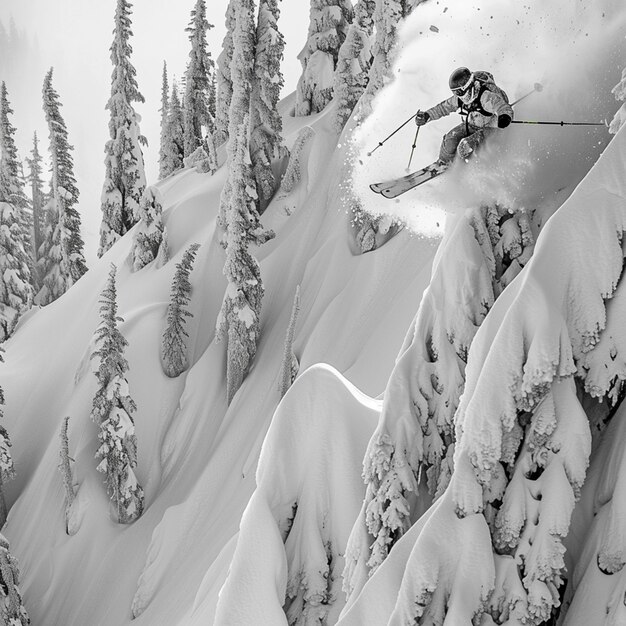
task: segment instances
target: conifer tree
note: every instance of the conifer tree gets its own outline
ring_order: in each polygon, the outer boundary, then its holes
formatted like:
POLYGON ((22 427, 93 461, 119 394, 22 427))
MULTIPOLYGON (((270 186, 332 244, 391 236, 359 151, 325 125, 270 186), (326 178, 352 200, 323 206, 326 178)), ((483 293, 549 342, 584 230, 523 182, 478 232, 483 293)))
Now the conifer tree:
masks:
POLYGON ((132 34, 130 16, 132 4, 127 0, 118 0, 115 16, 114 39, 110 49, 114 69, 112 75, 111 95, 106 106, 110 113, 109 130, 110 138, 105 147, 105 159, 106 173, 102 194, 101 207, 103 215, 100 231, 100 244, 97 256, 101 256, 138 221, 137 213, 142 195, 146 185, 143 156, 141 146, 148 144, 140 132, 139 125, 140 118, 132 107, 134 102, 144 103, 144 99, 139 91, 136 76, 136 71, 130 60, 132 49, 129 41, 132 34))
POLYGON ((99 366, 96 375, 99 386, 93 401, 91 417, 100 427, 99 440, 100 444, 95 457, 101 460, 96 469, 106 475, 107 491, 115 507, 118 523, 129 523, 137 519, 143 512, 143 491, 133 471, 137 463, 137 444, 133 416, 137 406, 130 395, 128 383, 125 375, 129 368, 123 352, 128 344, 118 327, 123 320, 117 313, 116 265, 112 264, 106 286, 101 295, 100 302, 101 323, 96 332, 96 349, 90 358, 99 358, 99 366))
POLYGON ((236 4, 236 25, 233 37, 234 52, 231 66, 232 84, 233 89, 229 116, 228 177, 220 201, 219 223, 223 230, 226 259, 224 270, 228 283, 217 325, 217 337, 227 339, 227 398, 229 403, 240 386, 255 355, 260 329, 260 312, 262 296, 264 291, 258 263, 249 250, 250 244, 263 244, 275 234, 264 230, 261 225, 257 209, 258 197, 250 159, 248 142, 250 98, 250 88, 253 81, 253 68, 255 52, 254 5, 253 0, 238 0, 236 4))
POLYGON ((374 15, 374 24, 376 33, 373 50, 373 59, 368 82, 362 103, 364 107, 364 113, 368 114, 371 109, 371 100, 391 78, 391 70, 395 57, 395 48, 397 41, 397 32, 401 20, 408 16, 415 5, 411 0, 377 0, 374 15))
POLYGON ((206 36, 207 31, 214 27, 206 20, 206 0, 197 0, 191 14, 191 20, 187 30, 191 46, 186 75, 184 114, 185 138, 184 152, 185 156, 191 155, 196 149, 204 144, 204 132, 208 127, 208 118, 215 115, 215 91, 213 79, 214 63, 208 50, 206 36))
POLYGON ((69 522, 70 510, 76 496, 74 481, 71 468, 71 461, 74 461, 69 455, 69 444, 68 435, 69 415, 63 420, 60 436, 61 441, 60 454, 59 452, 60 460, 59 469, 63 476, 63 480, 66 497, 65 502, 66 533, 70 535, 69 526, 69 522))
POLYGON ((297 86, 295 112, 298 117, 308 115, 322 111, 333 97, 333 76, 337 63, 339 50, 345 38, 349 23, 352 21, 353 13, 352 2, 348 0, 311 0, 308 39, 299 56, 303 70, 297 86))
POLYGON ((27 202, 20 173, 17 151, 13 138, 15 130, 8 117, 13 113, 9 103, 6 86, 3 81, 0 87, 0 275, 2 279, 0 283, 0 343, 11 335, 20 315, 31 307, 32 301, 31 271, 25 245, 24 218, 27 202))
POLYGON ((169 108, 169 90, 167 70, 167 65, 164 60, 163 67, 161 97, 161 106, 160 111, 161 115, 160 124, 160 139, 159 162, 159 180, 163 179, 167 174, 165 173, 166 153, 166 143, 169 108))
POLYGON ((163 239, 162 205, 159 192, 154 186, 146 187, 139 209, 139 226, 134 238, 132 251, 133 263, 133 270, 138 271, 156 259, 163 239))
POLYGON ((256 36, 256 55, 254 67, 254 78, 251 102, 251 124, 250 155, 259 194, 259 211, 263 212, 275 191, 276 183, 272 167, 272 160, 279 158, 284 151, 282 143, 282 121, 277 109, 281 89, 284 83, 280 67, 284 48, 284 38, 277 26, 279 11, 277 0, 260 0, 256 36))
POLYGON ((31 623, 27 612, 23 604, 22 597, 18 586, 20 583, 20 577, 18 561, 10 552, 10 545, 4 535, 0 534, 0 619, 2 623, 8 626, 25 626, 31 623))
MULTIPOLYGON (((31 152, 31 159, 27 158, 29 173, 28 179, 30 183, 31 189, 33 220, 32 245, 33 253, 33 259, 36 267, 39 260, 39 252, 43 239, 43 231, 45 219, 44 214, 44 209, 45 195, 43 189, 42 172, 43 174, 42 157, 39 151, 37 135, 35 131, 33 138, 33 148, 31 152)), ((40 287, 39 280, 35 280, 36 287, 40 287)))
POLYGON ((167 312, 167 326, 162 337, 161 348, 161 358, 164 373, 171 378, 176 377, 185 371, 189 365, 184 337, 189 337, 185 329, 186 318, 192 316, 187 307, 191 298, 192 288, 189 277, 192 270, 199 244, 192 244, 185 252, 180 262, 176 266, 176 270, 172 282, 170 300, 167 312))
POLYGON ((335 127, 338 132, 342 130, 353 111, 356 104, 364 92, 368 82, 368 75, 371 63, 371 42, 373 31, 373 16, 376 4, 375 0, 359 0, 354 9, 354 20, 350 26, 345 40, 340 49, 334 80, 334 95, 337 102, 337 108, 335 116, 335 127))
POLYGON ((225 19, 226 33, 222 45, 222 50, 217 60, 217 95, 215 121, 215 145, 218 146, 226 142, 228 138, 230 109, 233 92, 233 84, 231 70, 234 48, 233 34, 236 26, 236 12, 238 0, 229 0, 225 19))
MULTIPOLYGON (((10 449, 12 445, 7 430, 2 426, 0 426, 0 528, 5 524, 8 512, 5 499, 4 490, 4 485, 15 477, 15 469, 10 449)), ((0 386, 0 418, 4 416, 3 408, 5 401, 3 389, 0 386)), ((0 345, 0 363, 4 362, 3 354, 4 350, 0 345)))
POLYGON ((43 107, 49 130, 51 169, 50 197, 46 206, 47 220, 41 254, 40 266, 43 279, 43 286, 37 297, 38 303, 45 305, 56 299, 71 287, 87 270, 83 252, 84 245, 80 231, 81 222, 79 213, 75 207, 78 201, 78 192, 73 170, 72 146, 68 143, 68 135, 64 120, 60 112, 61 104, 57 93, 52 86, 53 71, 51 67, 44 81, 43 92, 43 107))
POLYGON ((300 309, 300 286, 298 285, 295 294, 289 323, 285 339, 283 355, 283 359, 281 367, 280 387, 281 399, 293 383, 299 371, 299 362, 293 350, 293 344, 295 332, 295 327, 300 309))
POLYGON ((183 112, 178 93, 178 88, 174 80, 169 101, 169 107, 164 144, 163 176, 167 176, 178 169, 183 168, 184 150, 184 121, 183 112))

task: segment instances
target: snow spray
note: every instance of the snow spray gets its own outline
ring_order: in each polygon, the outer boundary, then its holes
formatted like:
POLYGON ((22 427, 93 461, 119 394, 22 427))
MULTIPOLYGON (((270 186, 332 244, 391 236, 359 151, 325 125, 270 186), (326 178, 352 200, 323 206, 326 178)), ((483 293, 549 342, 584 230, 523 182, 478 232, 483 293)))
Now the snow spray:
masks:
MULTIPOLYGON (((514 208, 531 205, 538 197, 578 183, 597 159, 611 137, 605 127, 512 126, 494 136, 468 164, 457 164, 444 176, 391 202, 369 191, 368 184, 403 175, 415 130, 410 124, 368 159, 365 155, 369 148, 415 111, 428 108, 450 96, 448 77, 457 66, 490 71, 513 103, 541 84, 541 88, 515 105, 517 119, 585 121, 611 119, 619 106, 610 90, 619 82, 625 62, 626 6, 622 0, 607 0, 591 3, 574 0, 530 0, 525 3, 503 3, 498 0, 452 0, 448 3, 425 3, 417 6, 401 28, 393 81, 375 98, 373 112, 354 135, 356 157, 353 179, 354 189, 368 212, 395 216, 417 232, 433 235, 440 234, 446 215, 480 203, 499 202, 514 208)), ((462 121, 457 113, 423 126, 411 169, 421 168, 437 159, 442 135, 462 121)))

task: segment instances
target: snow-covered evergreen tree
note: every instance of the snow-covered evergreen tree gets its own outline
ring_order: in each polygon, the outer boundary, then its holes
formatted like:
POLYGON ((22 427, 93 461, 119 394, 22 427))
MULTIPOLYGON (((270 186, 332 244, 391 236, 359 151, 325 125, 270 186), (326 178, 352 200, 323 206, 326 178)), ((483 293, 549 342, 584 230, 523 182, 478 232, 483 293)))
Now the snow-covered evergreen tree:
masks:
POLYGON ((59 455, 60 457, 59 469, 63 476, 64 489, 66 494, 65 505, 66 534, 69 534, 69 520, 70 510, 75 498, 75 489, 71 466, 72 459, 69 454, 69 444, 68 435, 69 415, 63 421, 60 435, 61 443, 59 455))
POLYGON ((178 88, 174 80, 169 101, 169 109, 166 126, 166 132, 164 140, 164 152, 162 166, 162 172, 163 176, 168 176, 173 172, 183 167, 184 151, 184 116, 178 92, 178 88))
POLYGON ((136 71, 130 60, 132 49, 130 44, 131 30, 131 3, 127 0, 117 0, 115 16, 114 39, 110 49, 113 68, 111 90, 111 95, 106 106, 110 113, 109 130, 110 138, 105 147, 105 162, 106 172, 101 201, 102 218, 98 256, 102 256, 106 251, 138 221, 138 208, 146 183, 143 157, 141 146, 147 143, 145 138, 140 134, 139 124, 140 118, 133 108, 133 102, 143 103, 144 99, 139 91, 136 76, 136 71))
POLYGON ((160 110, 161 115, 160 122, 160 138, 159 161, 159 180, 163 179, 167 175, 166 170, 166 140, 168 129, 169 101, 169 88, 167 70, 167 64, 164 60, 163 65, 162 79, 161 100, 161 106, 160 110))
POLYGON ((0 342, 5 341, 12 333, 20 315, 31 307, 33 296, 28 252, 26 248, 25 239, 23 214, 26 209, 27 203, 19 168, 19 161, 14 140, 15 129, 10 122, 9 116, 13 113, 8 100, 6 85, 3 81, 0 87, 0 275, 2 279, 0 283, 0 342))
POLYGON ((44 305, 54 301, 72 286, 87 270, 83 252, 84 245, 80 231, 81 223, 80 216, 76 208, 78 200, 78 191, 73 170, 72 146, 68 143, 68 132, 60 112, 61 104, 57 93, 52 86, 53 71, 51 67, 44 81, 43 92, 43 107, 49 130, 51 171, 50 197, 46 206, 47 220, 40 255, 40 267, 43 285, 37 297, 38 303, 44 305))
POLYGON ((184 152, 185 156, 192 154, 196 149, 204 144, 204 137, 208 127, 208 118, 215 116, 215 84, 213 79, 214 69, 214 64, 207 46, 206 33, 213 27, 206 19, 206 0, 196 0, 195 5, 192 10, 190 23, 186 30, 189 34, 191 48, 186 73, 185 97, 184 102, 184 125, 185 129, 184 152))
POLYGON ((259 265, 248 249, 251 244, 261 244, 273 237, 275 233, 263 230, 256 209, 257 196, 247 147, 248 119, 246 114, 236 134, 231 124, 229 151, 229 170, 231 175, 222 194, 219 219, 225 231, 224 241, 226 252, 224 271, 228 284, 217 323, 217 337, 227 341, 227 399, 229 403, 241 385, 254 358, 260 332, 260 317, 261 303, 264 292, 259 265))
POLYGON ((217 323, 217 337, 227 339, 227 396, 229 404, 240 386, 254 357, 259 336, 261 300, 264 292, 258 263, 248 249, 251 244, 262 244, 274 236, 273 232, 264 230, 260 222, 258 210, 258 197, 248 146, 250 97, 255 54, 254 0, 237 0, 236 23, 233 39, 234 50, 231 67, 232 85, 232 95, 229 118, 228 177, 221 196, 218 222, 224 232, 223 240, 226 251, 226 259, 224 270, 228 284, 217 323))
POLYGON ((107 491, 115 507, 117 522, 129 523, 137 519, 143 512, 143 490, 134 472, 137 462, 137 444, 132 414, 136 411, 136 404, 131 397, 126 376, 129 366, 123 352, 128 344, 118 327, 123 320, 118 314, 116 279, 116 267, 112 263, 107 284, 101 295, 100 306, 101 323, 95 333, 96 349, 90 357, 99 361, 97 373, 98 386, 90 416, 101 427, 98 437, 100 444, 95 457, 101 460, 96 469, 106 475, 107 491))
POLYGON ((160 197, 160 193, 156 187, 150 186, 145 189, 139 208, 139 225, 134 237, 131 253, 133 260, 133 270, 138 271, 156 259, 158 252, 163 240, 162 203, 160 197))
POLYGON ((364 113, 369 114, 372 99, 391 78, 391 70, 395 57, 395 48, 397 41, 397 33, 400 23, 411 11, 416 3, 406 0, 377 0, 374 15, 375 39, 373 49, 373 58, 367 85, 362 102, 364 113))
POLYGON ((0 619, 2 623, 8 626, 25 626, 31 623, 27 612, 23 604, 22 597, 18 586, 20 583, 20 575, 18 561, 10 552, 10 545, 4 535, 0 534, 0 619))
POLYGON ((191 298, 192 288, 189 277, 192 270, 199 244, 192 244, 185 252, 180 262, 176 265, 176 269, 171 286, 170 299, 167 312, 167 326, 162 337, 161 348, 161 359, 164 373, 171 378, 178 376, 187 369, 189 365, 184 337, 188 337, 185 327, 187 318, 193 315, 187 308, 191 298))
POLYGON ((43 232, 45 220, 44 210, 45 198, 42 176, 43 172, 42 157, 39 151, 37 135, 35 131, 33 138, 33 148, 31 152, 31 158, 27 158, 29 170, 28 178, 31 188, 33 223, 33 230, 31 239, 32 245, 32 252, 35 269, 33 279, 33 283, 37 291, 41 286, 38 274, 39 251, 43 240, 43 232))
POLYGON ((228 140, 230 108, 233 92, 233 86, 231 70, 234 48, 233 36, 236 25, 236 11, 239 0, 229 0, 226 12, 225 25, 226 31, 222 45, 222 50, 217 60, 217 93, 215 119, 215 145, 219 146, 228 140))
POLYGON ((285 151, 282 140, 282 120, 277 108, 281 89, 284 83, 280 67, 283 56, 284 38, 277 26, 279 15, 278 0, 260 0, 256 36, 256 55, 254 69, 254 78, 251 105, 250 155, 259 195, 259 211, 263 212, 273 195, 276 187, 275 177, 272 168, 272 161, 281 157, 285 151))
POLYGON ((14 112, 9 102, 6 84, 3 80, 0 87, 0 173, 5 195, 4 201, 11 202, 20 212, 26 206, 27 200, 24 191, 24 185, 20 173, 21 165, 14 137, 16 130, 9 118, 14 112))
POLYGON ((370 441, 364 464, 364 475, 367 488, 361 516, 355 526, 347 563, 346 586, 350 589, 354 554, 365 561, 369 572, 378 568, 396 542, 410 527, 416 510, 423 511, 448 485, 453 468, 455 433, 453 418, 465 385, 465 369, 469 348, 480 325, 496 299, 532 256, 534 237, 529 214, 522 212, 510 213, 506 208, 495 205, 468 211, 446 242, 441 254, 443 259, 437 266, 413 324, 409 331, 385 391, 383 409, 378 426, 370 441), (370 533, 367 545, 362 545, 362 537, 370 533))
POLYGON ((300 286, 298 285, 294 298, 290 319, 286 335, 281 367, 280 384, 280 393, 282 398, 294 381, 299 371, 299 362, 293 350, 293 344, 295 333, 295 327, 300 309, 300 286))
MULTIPOLYGON (((0 426, 0 528, 5 524, 8 512, 5 499, 4 490, 4 485, 15 477, 15 469, 10 449, 12 445, 7 430, 2 426, 0 426)), ((4 392, 0 386, 0 419, 4 414, 3 408, 5 403, 4 392)), ((0 363, 5 361, 3 356, 4 350, 0 345, 0 363)))
POLYGON ((300 131, 294 143, 289 157, 289 161, 281 183, 281 190, 289 194, 300 181, 302 177, 302 167, 301 158, 304 150, 316 133, 311 126, 304 126, 300 131))
POLYGON ((373 27, 373 15, 375 10, 376 0, 359 0, 355 6, 354 13, 354 19, 350 26, 345 40, 340 49, 334 79, 334 95, 337 105, 335 116, 335 126, 338 132, 342 130, 364 92, 368 82, 368 75, 371 64, 371 55, 373 27))
POLYGON ((626 121, 626 67, 622 73, 621 81, 616 85, 612 91, 618 101, 623 101, 622 105, 615 115, 609 127, 609 132, 616 134, 621 127, 626 121))
POLYGON ((333 97, 333 77, 337 63, 339 50, 346 37, 347 30, 353 16, 352 2, 348 0, 311 0, 309 25, 307 42, 299 55, 303 70, 297 86, 295 112, 298 117, 308 115, 322 111, 333 97))

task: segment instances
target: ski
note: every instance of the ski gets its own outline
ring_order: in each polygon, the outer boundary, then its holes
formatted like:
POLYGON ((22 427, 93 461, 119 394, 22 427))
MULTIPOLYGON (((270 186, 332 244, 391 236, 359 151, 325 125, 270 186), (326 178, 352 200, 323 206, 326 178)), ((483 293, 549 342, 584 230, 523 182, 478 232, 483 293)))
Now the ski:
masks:
POLYGON ((387 181, 370 185, 371 190, 382 195, 387 198, 394 198, 413 188, 433 179, 443 173, 448 169, 448 165, 436 162, 432 164, 405 176, 387 181))

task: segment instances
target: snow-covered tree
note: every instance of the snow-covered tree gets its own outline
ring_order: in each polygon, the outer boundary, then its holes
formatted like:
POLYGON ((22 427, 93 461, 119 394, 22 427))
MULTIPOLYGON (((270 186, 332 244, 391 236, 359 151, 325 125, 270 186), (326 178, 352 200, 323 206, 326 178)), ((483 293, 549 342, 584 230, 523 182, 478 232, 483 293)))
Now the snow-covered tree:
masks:
POLYGON ((322 111, 333 97, 333 77, 337 63, 339 50, 346 37, 347 30, 353 16, 352 2, 348 0, 311 0, 309 25, 307 42, 299 55, 303 70, 297 86, 295 112, 298 117, 308 115, 322 111))
MULTIPOLYGON (((2 426, 0 426, 0 528, 5 524, 8 512, 5 499, 4 490, 4 485, 15 477, 15 469, 10 449, 12 445, 7 430, 2 426)), ((5 403, 4 392, 0 386, 0 418, 4 416, 3 408, 5 403)), ((4 362, 3 354, 4 350, 0 345, 0 363, 4 362)))
POLYGON ((145 189, 139 208, 139 225, 134 237, 131 253, 133 260, 133 270, 138 271, 156 259, 158 252, 163 240, 162 203, 160 197, 160 193, 156 187, 150 186, 145 189))
POLYGON ((5 341, 12 333, 21 314, 30 308, 33 297, 28 253, 26 249, 23 214, 26 209, 27 201, 19 171, 17 151, 14 140, 15 129, 10 122, 9 116, 13 113, 8 100, 6 85, 3 81, 0 87, 0 275, 2 279, 0 283, 0 342, 5 341))
POLYGON ((355 6, 354 13, 354 19, 350 26, 345 40, 340 49, 334 79, 334 95, 337 105, 335 116, 335 126, 338 133, 342 130, 364 92, 368 82, 368 75, 371 64, 371 56, 373 25, 373 15, 375 10, 376 0, 359 0, 355 6))
POLYGON ((169 109, 166 126, 166 134, 164 140, 164 151, 162 165, 162 172, 163 176, 167 176, 178 169, 183 168, 184 148, 184 120, 183 111, 178 92, 178 88, 175 81, 173 81, 171 95, 169 101, 169 109))
POLYGON ((423 511, 448 485, 453 468, 455 433, 453 418, 465 385, 465 370, 469 348, 479 327, 498 296, 529 260, 534 248, 534 237, 529 214, 522 212, 510 213, 506 208, 495 205, 468 211, 444 244, 441 256, 412 326, 409 330, 384 394, 383 408, 378 426, 370 441, 364 464, 366 492, 361 515, 356 524, 347 561, 346 586, 350 589, 356 559, 370 572, 378 568, 396 542, 410 527, 417 511, 423 511), (368 536, 367 545, 362 544, 363 536, 368 536))
POLYGON ((302 177, 302 165, 301 158, 304 150, 316 133, 311 126, 305 126, 300 130, 290 153, 289 160, 285 173, 281 182, 281 190, 289 194, 300 181, 302 177))
POLYGON ((161 106, 160 110, 161 115, 160 122, 160 138, 159 161, 159 180, 167 177, 166 166, 166 140, 168 129, 168 119, 170 106, 169 103, 169 90, 167 70, 167 64, 164 60, 163 65, 162 79, 161 100, 161 106))
POLYGON ((110 138, 105 147, 105 163, 106 171, 101 200, 102 218, 98 256, 102 256, 106 251, 138 221, 138 208, 146 183, 143 156, 141 146, 148 144, 140 132, 139 125, 140 118, 133 108, 133 102, 143 103, 144 99, 139 91, 136 76, 136 71, 130 60, 132 49, 130 44, 131 30, 131 3, 127 0, 117 0, 113 43, 110 48, 112 62, 114 69, 112 74, 111 95, 106 106, 110 113, 109 130, 110 138))
POLYGON ((248 140, 250 99, 255 53, 254 4, 252 0, 237 0, 236 23, 233 39, 234 50, 231 67, 232 95, 229 118, 228 177, 221 196, 218 222, 224 232, 223 241, 226 252, 224 271, 228 284, 217 323, 217 337, 227 339, 227 396, 229 404, 240 386, 254 357, 259 336, 261 302, 264 290, 258 263, 248 249, 251 244, 260 245, 274 236, 274 232, 264 230, 260 222, 258 210, 258 195, 250 158, 248 140))
POLYGON ((228 138, 230 109, 233 92, 233 81, 231 71, 234 49, 233 35, 236 27, 236 11, 239 0, 230 0, 226 11, 225 24, 226 32, 222 45, 222 50, 217 60, 217 94, 215 120, 215 145, 218 146, 226 142, 228 138))
POLYGON ((25 626, 31 623, 27 612, 23 604, 22 597, 18 586, 20 583, 20 575, 18 561, 10 552, 10 545, 6 538, 0 533, 0 619, 2 623, 8 626, 25 626))
POLYGON ((224 243, 226 251, 226 259, 224 270, 228 283, 221 310, 217 322, 217 337, 227 341, 227 399, 229 403, 241 385, 254 358, 260 333, 260 317, 261 303, 264 292, 259 265, 248 249, 251 244, 261 244, 274 236, 273 232, 264 230, 261 225, 256 207, 257 198, 254 179, 248 153, 247 141, 248 119, 246 114, 236 134, 231 125, 229 151, 229 170, 231 175, 222 194, 219 219, 225 230, 224 243))
POLYGON ((609 132, 616 134, 621 127, 626 121, 626 67, 622 73, 621 81, 613 88, 612 92, 618 101, 622 101, 624 103, 616 113, 609 127, 609 132))
POLYGON ((101 460, 96 469, 106 475, 107 491, 115 507, 118 523, 131 523, 143 513, 143 491, 134 472, 137 462, 137 444, 132 414, 136 411, 136 405, 130 394, 126 373, 130 367, 123 353, 128 344, 118 327, 123 320, 117 313, 116 267, 112 263, 107 284, 101 295, 100 306, 101 323, 95 333, 96 349, 90 357, 99 361, 97 373, 98 388, 93 401, 91 417, 101 427, 98 437, 100 444, 95 457, 101 460))
POLYGON ((69 415, 63 421, 60 435, 61 443, 59 455, 60 457, 59 469, 63 476, 64 489, 66 494, 65 505, 66 534, 69 534, 69 520, 70 510, 76 496, 73 476, 71 466, 72 459, 69 454, 69 444, 68 435, 69 415))
POLYGON ((409 0, 377 0, 374 15, 375 39, 373 49, 373 58, 367 85, 362 102, 365 115, 371 108, 371 101, 381 88, 391 80, 391 69, 395 59, 395 48, 397 41, 397 33, 402 19, 406 18, 413 8, 420 0, 413 2, 409 0))
MULTIPOLYGON (((34 132, 33 141, 33 148, 31 152, 31 158, 27 158, 29 173, 28 179, 31 187, 33 222, 32 242, 33 256, 35 267, 35 276, 37 273, 37 266, 39 259, 39 252, 43 239, 43 231, 45 220, 44 210, 45 198, 42 176, 43 172, 42 157, 39 151, 37 134, 34 132)), ((41 286, 38 277, 34 276, 34 283, 37 290, 41 286)))
POLYGON ((280 383, 280 393, 282 398, 294 381, 299 371, 299 362, 293 350, 293 344, 295 333, 295 327, 300 309, 300 286, 298 285, 294 298, 290 319, 285 339, 281 368, 280 383))
POLYGON ((189 365, 184 337, 188 337, 185 327, 187 317, 191 317, 192 313, 187 308, 191 298, 192 288, 189 277, 192 270, 199 244, 192 244, 185 252, 180 262, 176 265, 176 269, 171 286, 170 297, 167 313, 167 326, 162 337, 161 348, 161 357, 164 373, 171 378, 178 376, 187 369, 189 365))
POLYGON ((43 92, 43 107, 49 130, 51 173, 50 197, 45 209, 47 217, 42 246, 40 252, 40 265, 43 285, 37 297, 38 303, 44 305, 56 299, 71 287, 87 270, 83 252, 84 245, 80 231, 81 223, 80 216, 76 208, 78 200, 78 191, 73 170, 72 146, 68 143, 68 132, 60 112, 61 104, 57 93, 52 86, 53 71, 51 67, 44 81, 43 92))
POLYGON ((275 177, 272 168, 272 161, 281 157, 285 150, 282 143, 282 120, 277 108, 281 89, 284 83, 280 67, 283 56, 284 38, 277 26, 279 15, 278 0, 260 0, 256 36, 256 55, 254 69, 254 78, 251 105, 250 155, 259 195, 259 211, 263 212, 273 195, 276 187, 275 177))
POLYGON ((207 46, 206 33, 213 27, 206 19, 206 0, 196 0, 195 5, 192 10, 190 23, 186 30, 189 34, 191 48, 186 73, 184 108, 184 121, 185 131, 184 152, 185 156, 192 154, 198 147, 204 145, 204 138, 208 125, 208 116, 215 116, 215 101, 214 64, 207 46))

